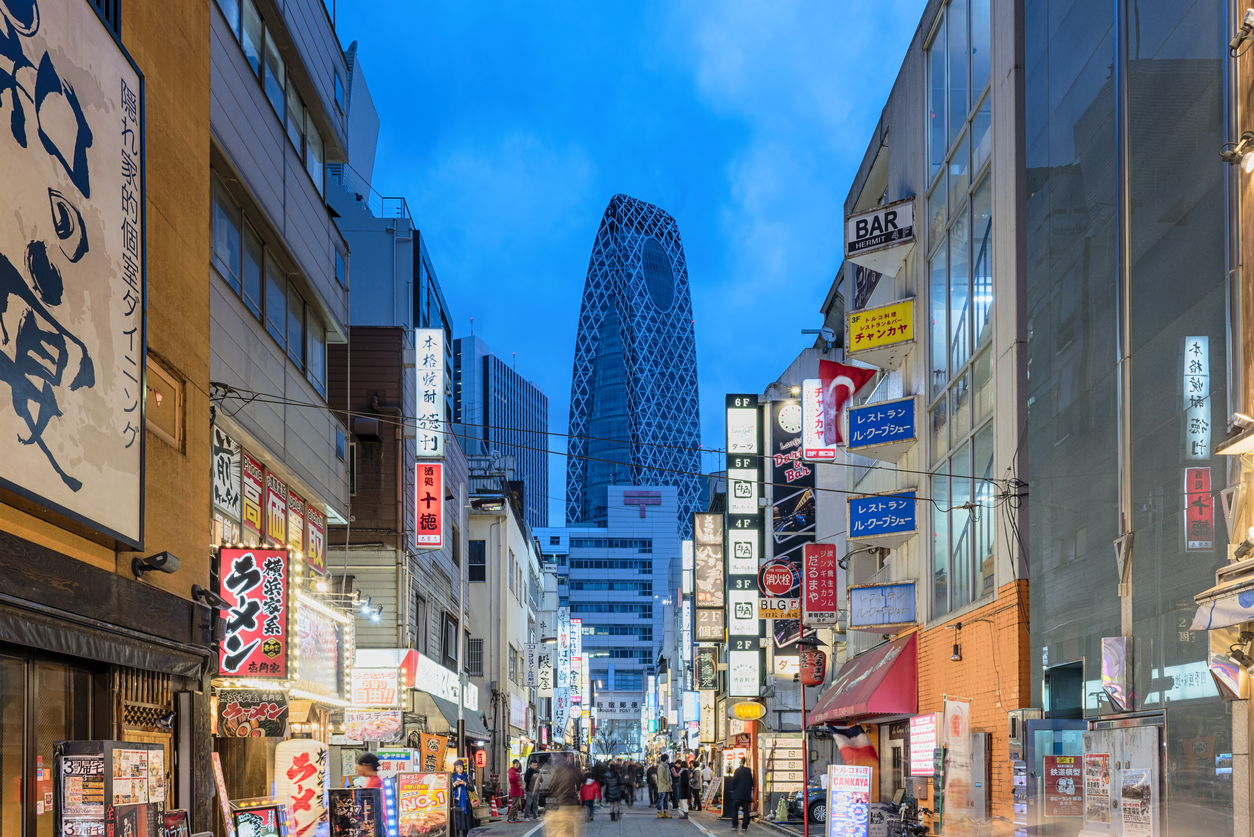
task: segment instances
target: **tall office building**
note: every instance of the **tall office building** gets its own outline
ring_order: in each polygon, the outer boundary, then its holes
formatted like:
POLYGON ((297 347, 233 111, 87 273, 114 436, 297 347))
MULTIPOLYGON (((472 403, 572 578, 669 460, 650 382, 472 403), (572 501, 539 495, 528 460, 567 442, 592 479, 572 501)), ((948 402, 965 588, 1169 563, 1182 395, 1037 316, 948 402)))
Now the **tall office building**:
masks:
POLYGON ((493 353, 483 340, 472 336, 455 339, 453 346, 453 392, 455 432, 469 453, 496 451, 515 457, 516 475, 523 483, 524 508, 526 521, 533 528, 548 525, 548 398, 538 387, 521 376, 511 365, 493 353))
POLYGON ((676 518, 682 537, 688 537, 700 494, 698 389, 693 316, 685 258, 676 220, 657 206, 620 194, 610 199, 592 249, 581 308, 572 376, 567 475, 567 525, 606 526, 609 485, 674 485, 677 492, 676 518))

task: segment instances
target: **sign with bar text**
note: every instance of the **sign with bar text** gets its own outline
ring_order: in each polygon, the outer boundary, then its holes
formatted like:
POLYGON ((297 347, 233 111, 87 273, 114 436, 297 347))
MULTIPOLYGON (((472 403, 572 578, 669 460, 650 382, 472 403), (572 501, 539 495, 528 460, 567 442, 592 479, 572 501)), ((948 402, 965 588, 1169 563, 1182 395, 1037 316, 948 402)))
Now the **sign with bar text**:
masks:
POLYGON ((218 671, 221 676, 254 679, 287 679, 288 673, 290 598, 290 559, 287 549, 255 549, 223 548, 218 550, 217 561, 218 593, 229 605, 219 612, 225 624, 225 637, 219 644, 218 671))
POLYGON ((416 532, 415 541, 418 546, 426 548, 439 548, 443 546, 444 490, 443 463, 419 462, 416 464, 415 491, 415 510, 416 532))

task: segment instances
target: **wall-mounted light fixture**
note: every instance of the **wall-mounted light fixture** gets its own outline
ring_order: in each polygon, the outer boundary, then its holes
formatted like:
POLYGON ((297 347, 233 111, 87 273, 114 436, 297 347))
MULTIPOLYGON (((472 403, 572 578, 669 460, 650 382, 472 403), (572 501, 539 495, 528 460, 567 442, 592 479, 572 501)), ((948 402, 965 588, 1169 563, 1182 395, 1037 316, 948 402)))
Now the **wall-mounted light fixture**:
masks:
POLYGON ((959 622, 952 627, 955 631, 955 639, 951 656, 951 661, 958 662, 962 660, 961 650, 959 642, 960 632, 963 624, 959 622))
POLYGON ((1244 131, 1236 143, 1226 143, 1221 147, 1220 154, 1222 160, 1226 163, 1234 165, 1240 165, 1241 169, 1247 173, 1254 170, 1254 137, 1254 131, 1244 131))
POLYGON ((1246 51, 1237 52, 1238 49, 1244 41, 1250 37, 1251 33, 1254 33, 1254 8, 1247 8, 1242 23, 1233 37, 1230 41, 1229 48, 1231 57, 1238 57, 1246 51))

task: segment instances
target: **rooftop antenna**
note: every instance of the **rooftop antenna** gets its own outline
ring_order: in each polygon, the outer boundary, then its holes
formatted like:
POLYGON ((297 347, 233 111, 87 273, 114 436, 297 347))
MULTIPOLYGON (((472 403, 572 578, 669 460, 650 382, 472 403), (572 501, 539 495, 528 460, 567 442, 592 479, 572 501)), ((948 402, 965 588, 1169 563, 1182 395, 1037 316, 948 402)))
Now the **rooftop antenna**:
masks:
POLYGON ((471 336, 475 335, 474 334, 473 327, 474 317, 470 317, 471 331, 471 336))
POLYGON ((516 371, 516 351, 514 351, 513 353, 512 351, 513 365, 513 370, 516 371))

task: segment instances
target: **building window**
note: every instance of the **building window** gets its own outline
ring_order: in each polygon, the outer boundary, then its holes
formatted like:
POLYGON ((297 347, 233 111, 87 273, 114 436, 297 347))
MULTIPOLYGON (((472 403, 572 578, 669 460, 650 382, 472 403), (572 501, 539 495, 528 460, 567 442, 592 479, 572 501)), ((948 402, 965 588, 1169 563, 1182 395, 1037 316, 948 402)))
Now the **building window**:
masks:
POLYGON ((183 410, 184 400, 182 380, 150 355, 147 360, 148 377, 146 387, 145 422, 147 429, 181 452, 183 448, 183 410))
POLYGON ((989 90, 989 0, 953 0, 941 15, 927 52, 928 127, 927 150, 931 185, 927 200, 929 262, 931 396, 935 397, 958 375, 974 352, 991 334, 991 177, 983 174, 991 156, 991 94, 989 90))
POLYGON ((420 653, 426 654, 430 651, 427 646, 428 636, 428 619, 427 600, 421 595, 417 595, 416 600, 416 625, 415 638, 416 646, 420 653))
POLYGON ((517 672, 518 668, 517 663, 517 652, 511 644, 508 649, 508 677, 511 682, 517 684, 517 672))
POLYGON ((511 592, 515 591, 515 558, 512 549, 508 553, 509 568, 508 579, 508 585, 511 592))
POLYGON ((484 639, 469 639, 468 644, 467 665, 466 670, 468 675, 472 677, 484 677, 483 660, 484 639))
POLYGON ((338 427, 336 429, 336 456, 339 461, 345 461, 347 453, 346 448, 346 441, 344 431, 338 427))
POLYGON ((244 223, 244 249, 242 282, 243 286, 242 296, 246 306, 260 320, 262 308, 263 292, 262 267, 264 263, 262 242, 250 224, 244 223))
POLYGON ((335 274, 337 281, 343 289, 348 290, 347 264, 343 254, 336 249, 335 256, 335 274))
POLYGON ((334 80, 334 101, 342 113, 345 106, 345 90, 343 82, 338 70, 333 70, 334 80))
POLYGON ((326 327, 316 316, 307 316, 307 378, 317 391, 325 397, 326 393, 326 327))
POLYGON ((215 176, 212 187, 213 217, 213 263, 218 272, 238 294, 241 287, 241 264, 242 254, 241 237, 242 213, 240 207, 232 200, 219 180, 215 176))
POLYGON ((550 536, 549 540, 550 546, 559 546, 561 541, 560 536, 550 536))
POLYGON ((293 285, 289 283, 287 299, 287 351, 290 358, 297 367, 304 370, 305 366, 304 352, 305 348, 305 320, 306 306, 303 298, 293 285))
POLYGON ((452 561, 454 565, 460 568, 461 564, 460 541, 460 530, 455 524, 451 524, 451 529, 450 552, 452 561))
POLYGON ((444 619, 441 644, 443 659, 443 665, 455 671, 457 670, 457 651, 458 621, 451 615, 445 614, 444 619))
POLYGON ((468 582, 486 582, 487 578, 486 565, 486 540, 473 540, 468 541, 468 582))
POLYGON ((286 296, 287 282, 275 259, 267 254, 265 266, 265 306, 267 330, 281 347, 286 347, 286 316, 287 301, 286 296))

